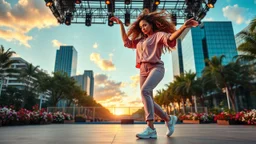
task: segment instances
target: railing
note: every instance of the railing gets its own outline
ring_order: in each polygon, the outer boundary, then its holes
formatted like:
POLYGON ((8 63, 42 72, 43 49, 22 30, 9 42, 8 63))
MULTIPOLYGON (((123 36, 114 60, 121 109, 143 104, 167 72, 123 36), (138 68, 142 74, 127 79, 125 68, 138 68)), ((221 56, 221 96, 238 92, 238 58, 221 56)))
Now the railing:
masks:
MULTIPOLYGON (((82 118, 87 122, 95 122, 99 121, 108 122, 114 122, 119 121, 123 119, 132 119, 135 121, 145 121, 144 110, 140 107, 109 107, 105 108, 101 107, 47 107, 47 111, 50 112, 55 112, 59 111, 60 112, 64 112, 73 115, 74 118, 82 118)), ((177 115, 181 113, 187 113, 191 112, 195 112, 195 109, 192 107, 187 107, 185 111, 185 112, 182 107, 180 110, 176 109, 173 109, 168 113, 172 115, 177 115)), ((207 113, 207 108, 205 107, 197 107, 197 112, 200 113, 207 113)), ((155 121, 160 121, 161 119, 157 116, 155 114, 155 121)))

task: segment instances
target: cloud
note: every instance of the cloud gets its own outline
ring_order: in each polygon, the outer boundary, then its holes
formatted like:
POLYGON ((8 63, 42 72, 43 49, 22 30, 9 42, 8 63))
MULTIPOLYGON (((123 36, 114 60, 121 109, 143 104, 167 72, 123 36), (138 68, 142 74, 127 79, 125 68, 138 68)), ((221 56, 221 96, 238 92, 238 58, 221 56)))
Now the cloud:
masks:
POLYGON ((137 87, 140 83, 140 76, 138 75, 134 75, 136 76, 131 76, 130 78, 132 81, 132 83, 130 84, 132 88, 137 88, 137 87))
POLYGON ((101 58, 100 54, 96 53, 92 53, 90 56, 90 60, 94 62, 99 68, 105 71, 111 71, 116 70, 116 69, 113 63, 112 64, 112 60, 105 60, 101 58))
POLYGON ((240 8, 237 4, 233 6, 227 6, 222 9, 224 17, 225 17, 229 20, 236 22, 237 24, 241 24, 245 22, 246 21, 244 16, 246 15, 246 11, 249 10, 241 7, 240 8))
POLYGON ((113 99, 113 97, 123 97, 127 95, 120 89, 122 86, 122 82, 116 82, 112 80, 109 80, 107 75, 103 74, 98 74, 94 76, 95 88, 95 99, 101 101, 103 100, 104 101, 108 99, 113 99))
MULTIPOLYGON (((25 46, 29 48, 31 47, 28 43, 29 40, 32 40, 32 37, 31 36, 27 36, 21 33, 19 33, 13 30, 1 30, 0 28, 0 38, 4 39, 5 40, 10 42, 11 41, 18 40, 19 42, 19 44, 23 44, 25 46)), ((0 21, 0 26, 1 24, 1 19, 0 21)))
POLYGON ((213 18, 211 17, 207 18, 205 18, 204 21, 213 21, 213 18))
POLYGON ((42 0, 19 0, 13 7, 5 0, 0 0, 0 38, 1 38, 7 41, 18 41, 19 43, 20 44, 25 46, 29 48, 31 47, 28 42, 29 41, 33 39, 33 37, 32 36, 28 36, 28 32, 35 28, 41 29, 45 28, 49 28, 49 27, 58 25, 57 21, 51 12, 50 9, 45 6, 45 2, 42 0))
POLYGON ((53 47, 58 47, 58 48, 62 45, 67 45, 60 42, 57 40, 52 40, 53 47))
POLYGON ((21 57, 21 56, 15 53, 11 55, 13 56, 11 57, 21 57))
POLYGON ((98 44, 95 42, 93 46, 93 48, 97 49, 98 48, 98 44))

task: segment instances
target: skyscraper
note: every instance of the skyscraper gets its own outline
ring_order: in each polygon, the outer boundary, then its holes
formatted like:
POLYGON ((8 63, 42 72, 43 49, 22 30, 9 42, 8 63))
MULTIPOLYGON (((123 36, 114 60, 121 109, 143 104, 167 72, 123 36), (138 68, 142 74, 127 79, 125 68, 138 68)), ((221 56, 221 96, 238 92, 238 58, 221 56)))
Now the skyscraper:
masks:
POLYGON ((94 91, 94 80, 93 71, 91 70, 85 70, 83 75, 81 75, 73 76, 73 77, 81 88, 85 91, 87 92, 87 94, 93 97, 94 91))
POLYGON ((90 93, 88 93, 89 95, 93 97, 94 93, 94 75, 92 70, 85 70, 84 72, 84 76, 88 76, 90 79, 90 93))
POLYGON ((72 46, 60 46, 60 48, 61 49, 57 50, 56 55, 55 67, 54 71, 60 71, 66 73, 67 73, 68 76, 72 76, 76 75, 77 65, 77 53, 76 49, 72 46))
POLYGON ((87 93, 89 96, 91 92, 90 87, 90 77, 89 77, 86 75, 76 75, 78 76, 73 76, 73 77, 77 83, 81 88, 82 90, 87 92, 87 93))
POLYGON ((178 47, 177 51, 173 53, 173 57, 174 75, 177 75, 181 73, 191 71, 196 73, 198 78, 200 77, 205 66, 205 58, 210 59, 214 56, 218 56, 225 55, 224 59, 223 64, 226 64, 232 61, 233 57, 237 55, 236 45, 235 41, 234 34, 231 22, 203 22, 201 25, 195 28, 185 30, 178 41, 178 47))

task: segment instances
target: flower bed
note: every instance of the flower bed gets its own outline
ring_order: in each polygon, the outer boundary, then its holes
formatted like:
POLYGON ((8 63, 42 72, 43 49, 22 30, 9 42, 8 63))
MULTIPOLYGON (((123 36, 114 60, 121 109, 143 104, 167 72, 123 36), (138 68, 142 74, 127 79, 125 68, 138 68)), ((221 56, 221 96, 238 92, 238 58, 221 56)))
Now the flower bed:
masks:
POLYGON ((246 110, 235 113, 227 112, 223 112, 215 116, 214 120, 217 121, 217 124, 224 125, 225 125, 244 124, 255 125, 256 123, 256 110, 254 109, 250 110, 246 110))
POLYGON ((184 123, 195 123, 193 124, 197 123, 195 124, 204 123, 209 123, 213 122, 213 116, 214 118, 213 114, 201 113, 190 113, 185 115, 182 115, 178 116, 179 120, 183 122, 184 123))
POLYGON ((0 122, 1 122, 0 126, 3 125, 3 126, 14 125, 20 125, 37 124, 41 124, 60 123, 64 123, 64 120, 73 120, 73 117, 69 114, 58 112, 54 113, 48 112, 44 109, 39 110, 38 107, 38 105, 36 105, 32 108, 34 109, 31 111, 25 109, 21 109, 17 112, 11 107, 7 108, 7 107, 0 108, 0 122))

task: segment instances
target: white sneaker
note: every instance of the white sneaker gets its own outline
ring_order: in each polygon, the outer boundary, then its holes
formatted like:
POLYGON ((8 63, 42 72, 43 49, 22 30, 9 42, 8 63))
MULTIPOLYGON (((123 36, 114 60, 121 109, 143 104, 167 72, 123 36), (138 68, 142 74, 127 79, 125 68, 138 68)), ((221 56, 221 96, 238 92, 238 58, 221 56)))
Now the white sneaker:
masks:
POLYGON ((155 128, 154 130, 149 127, 147 127, 143 132, 136 134, 136 138, 137 137, 141 139, 150 139, 148 138, 156 139, 157 137, 157 133, 155 128))
POLYGON ((166 135, 169 137, 173 134, 174 130, 174 125, 175 125, 177 121, 177 117, 175 116, 170 115, 170 121, 169 122, 165 122, 166 126, 167 126, 167 130, 166 135))

